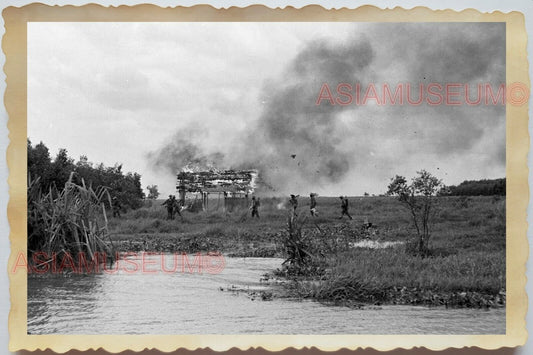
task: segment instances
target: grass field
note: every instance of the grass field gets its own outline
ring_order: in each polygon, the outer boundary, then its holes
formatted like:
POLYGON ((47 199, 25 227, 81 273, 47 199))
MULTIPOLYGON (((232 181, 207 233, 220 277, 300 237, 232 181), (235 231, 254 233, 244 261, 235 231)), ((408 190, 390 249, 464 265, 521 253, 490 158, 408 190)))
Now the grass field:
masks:
MULTIPOLYGON (((497 196, 479 197, 437 197, 438 208, 432 226, 429 256, 417 256, 409 252, 416 234, 408 211, 393 197, 349 197, 352 220, 339 219, 341 209, 338 197, 318 197, 318 218, 309 215, 309 199, 300 197, 298 212, 303 228, 302 232, 314 253, 306 268, 297 270, 281 266, 276 275, 293 280, 288 287, 291 296, 308 297, 324 301, 354 304, 363 303, 396 303, 444 305, 474 307, 497 306, 505 303, 505 198, 497 196), (373 241, 368 246, 390 241, 393 247, 382 248, 356 247, 362 240, 373 241), (374 225, 368 232, 361 226, 368 221, 374 225)), ((110 219, 109 225, 113 240, 119 250, 180 251, 220 251, 233 256, 270 256, 287 257, 283 241, 288 236, 286 200, 281 198, 261 198, 260 219, 251 219, 249 210, 241 210, 228 213, 214 209, 217 203, 212 203, 213 211, 195 213, 183 212, 183 219, 167 220, 162 201, 147 202, 145 207, 125 213, 122 217, 110 219)))

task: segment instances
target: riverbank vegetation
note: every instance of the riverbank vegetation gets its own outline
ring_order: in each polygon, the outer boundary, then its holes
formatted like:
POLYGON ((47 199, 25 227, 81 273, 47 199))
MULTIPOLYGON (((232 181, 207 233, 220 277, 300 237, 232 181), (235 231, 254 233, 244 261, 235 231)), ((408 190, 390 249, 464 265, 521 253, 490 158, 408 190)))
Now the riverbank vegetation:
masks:
POLYGON ((35 145, 28 139, 27 144, 27 160, 28 174, 34 184, 38 184, 41 191, 47 191, 51 188, 56 191, 61 191, 69 180, 78 185, 84 184, 95 191, 102 188, 106 188, 111 197, 116 199, 123 209, 135 209, 141 207, 143 203, 144 195, 141 185, 141 176, 136 173, 122 171, 122 165, 117 163, 113 166, 106 166, 102 163, 96 164, 90 162, 86 156, 81 156, 78 161, 70 157, 65 149, 60 149, 56 156, 52 158, 47 146, 41 142, 35 145))
POLYGON ((182 210, 182 217, 170 221, 161 200, 143 200, 138 174, 123 174, 119 167, 107 168, 102 165, 95 166, 83 158, 75 163, 63 150, 53 161, 43 143, 33 146, 28 140, 28 258, 35 252, 84 254, 145 251, 164 252, 223 252, 226 256, 245 257, 277 257, 287 261, 268 278, 282 278, 286 296, 318 300, 322 302, 355 306, 362 304, 415 304, 466 307, 491 307, 505 304, 506 269, 505 264, 506 231, 505 196, 450 196, 442 193, 436 180, 427 200, 418 200, 419 192, 404 179, 395 179, 389 188, 392 196, 349 197, 349 211, 354 220, 342 219, 339 197, 317 197, 316 215, 310 215, 310 198, 300 197, 296 218, 290 219, 287 197, 261 197, 260 218, 252 218, 250 209, 244 208, 226 213, 215 200, 208 211, 182 210), (113 196, 121 198, 121 214, 113 218, 111 210, 113 196))
MULTIPOLYGON (((87 261, 93 261, 98 254, 104 253, 112 259, 114 254, 107 227, 107 219, 105 207, 105 202, 110 203, 110 197, 106 189, 102 187, 95 189, 85 185, 84 181, 79 185, 73 182, 71 174, 61 190, 52 185, 46 190, 42 189, 39 178, 28 181, 28 211, 27 220, 28 246, 28 261, 32 264, 48 269, 51 263, 69 258, 71 263, 75 263, 74 256, 83 255, 87 261)), ((61 265, 51 265, 55 268, 61 265)))
MULTIPOLYGON (((408 205, 405 199, 414 197, 405 186, 405 179, 397 177, 391 185, 403 180, 403 192, 395 193, 401 204, 407 204, 412 223, 410 229, 394 234, 387 233, 386 229, 364 225, 356 239, 376 239, 382 241, 375 243, 348 242, 337 233, 327 232, 317 226, 314 239, 309 231, 304 237, 300 226, 289 218, 286 238, 291 241, 288 253, 289 264, 278 270, 275 275, 292 279, 289 295, 302 298, 311 298, 326 302, 355 306, 363 304, 408 304, 441 305, 455 307, 497 307, 505 304, 505 201, 499 197, 485 198, 472 198, 434 197, 434 188, 424 196, 416 196, 421 200, 408 205), (429 244, 429 219, 422 214, 432 210, 432 242, 429 244), (334 241, 335 247, 325 248, 316 239, 334 241), (401 241, 398 245, 392 241, 401 241), (298 254, 293 249, 300 249, 298 254)), ((431 185, 438 187, 438 180, 431 185)))
POLYGON ((123 173, 120 163, 108 168, 103 164, 92 164, 84 155, 77 161, 70 157, 65 149, 60 149, 57 155, 52 159, 46 145, 41 142, 35 145, 28 138, 27 150, 28 190, 27 189, 28 262, 48 267, 57 260, 72 259, 81 254, 87 260, 92 261, 100 254, 105 253, 107 259, 112 259, 114 254, 107 227, 108 215, 115 205, 125 209, 135 209, 142 205, 144 196, 140 182, 140 175, 135 173, 123 173))
POLYGON ((463 238, 455 247, 441 245, 436 256, 424 257, 406 252, 407 246, 400 247, 372 248, 357 247, 344 251, 333 257, 325 257, 320 260, 313 260, 308 263, 318 265, 322 268, 306 266, 306 270, 313 270, 313 273, 306 272, 298 274, 288 268, 278 270, 277 274, 294 279, 290 295, 305 298, 312 298, 326 302, 349 305, 390 303, 391 304, 415 304, 475 307, 485 307, 500 306, 505 303, 505 253, 501 250, 486 250, 496 245, 495 240, 486 240, 491 244, 485 246, 484 250, 478 250, 463 238))
MULTIPOLYGON (((437 196, 434 201, 438 206, 432 220, 431 235, 425 255, 418 253, 417 233, 409 213, 395 197, 381 196, 369 197, 350 197, 350 212, 355 220, 340 220, 341 208, 337 197, 321 197, 317 199, 319 217, 309 216, 309 199, 301 198, 296 227, 300 234, 298 243, 308 254, 302 263, 285 263, 271 276, 285 280, 286 296, 311 299, 349 305, 376 303, 440 305, 464 307, 487 307, 505 304, 505 198, 501 196, 437 196)), ((183 219, 167 220, 162 200, 148 201, 142 208, 127 212, 120 218, 110 218, 109 226, 114 244, 120 251, 213 252, 221 251, 227 256, 288 258, 287 238, 290 234, 287 209, 282 198, 261 198, 260 219, 252 219, 248 209, 225 214, 222 210, 194 213, 183 211, 183 219)))

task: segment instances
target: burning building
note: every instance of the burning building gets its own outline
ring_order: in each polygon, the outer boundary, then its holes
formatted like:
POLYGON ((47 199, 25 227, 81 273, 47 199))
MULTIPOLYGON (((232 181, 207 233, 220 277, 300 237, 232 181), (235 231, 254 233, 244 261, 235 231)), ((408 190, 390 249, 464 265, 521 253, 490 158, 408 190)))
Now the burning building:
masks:
POLYGON ((216 198, 216 207, 211 206, 211 209, 217 209, 221 208, 229 212, 238 207, 246 207, 249 205, 248 196, 254 193, 258 176, 258 170, 213 170, 203 171, 183 171, 177 174, 177 190, 179 195, 179 199, 182 205, 187 205, 186 200, 189 200, 189 205, 194 206, 201 202, 201 208, 206 212, 210 207, 210 200, 214 203, 216 198))

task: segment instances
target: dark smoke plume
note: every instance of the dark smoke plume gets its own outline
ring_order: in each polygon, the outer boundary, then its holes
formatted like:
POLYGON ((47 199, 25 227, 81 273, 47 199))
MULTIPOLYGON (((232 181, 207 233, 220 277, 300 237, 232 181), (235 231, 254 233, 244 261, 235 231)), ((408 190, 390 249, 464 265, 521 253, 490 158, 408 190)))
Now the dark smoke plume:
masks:
POLYGON ((153 167, 159 170, 165 171, 174 176, 178 172, 186 170, 191 171, 196 171, 216 169, 220 166, 224 156, 221 152, 210 153, 206 153, 198 145, 193 142, 191 138, 196 136, 195 130, 180 130, 159 149, 159 150, 147 153, 147 159, 153 167))
POLYGON ((360 82, 363 78, 364 71, 373 60, 374 53, 370 42, 364 37, 344 43, 335 44, 325 41, 312 42, 301 52, 294 59, 283 77, 264 89, 264 99, 267 105, 256 126, 248 138, 248 147, 255 146, 259 156, 242 156, 245 164, 252 165, 258 162, 262 164, 262 176, 274 186, 298 190, 299 186, 315 186, 330 182, 339 182, 353 166, 353 151, 339 146, 346 136, 336 116, 344 108, 340 106, 320 105, 315 104, 319 92, 323 83, 360 82))
POLYGON ((490 83, 497 85, 505 81, 505 26, 494 24, 391 24, 367 25, 365 36, 350 36, 345 42, 320 40, 311 41, 293 58, 279 78, 271 78, 264 86, 258 101, 263 104, 261 114, 248 122, 239 134, 232 135, 230 148, 215 152, 204 149, 207 145, 194 134, 183 130, 159 150, 148 155, 154 166, 174 174, 184 167, 194 165, 200 168, 239 169, 258 169, 262 180, 277 193, 312 191, 331 184, 343 182, 356 171, 360 177, 386 182, 404 166, 422 168, 420 160, 439 161, 476 149, 482 152, 495 151, 498 157, 505 157, 505 136, 494 132, 504 132, 505 116, 504 107, 430 106, 345 106, 325 104, 315 105, 323 83, 327 83, 333 91, 338 83, 360 83, 363 89, 369 83, 411 83, 414 87, 433 82, 490 83), (486 143, 487 134, 492 134, 498 141, 486 143), (480 144, 489 144, 485 150, 480 144))
POLYGON ((260 117, 250 125, 235 143, 231 154, 207 154, 200 148, 200 144, 184 132, 178 132, 172 140, 158 151, 150 153, 148 157, 156 168, 163 168, 170 172, 175 172, 190 164, 201 167, 214 166, 221 168, 235 168, 258 169, 262 180, 276 191, 286 191, 304 186, 316 186, 324 183, 340 181, 351 168, 353 151, 339 147, 345 136, 335 116, 342 109, 338 106, 324 105, 316 105, 315 101, 323 83, 336 82, 360 82, 364 70, 372 61, 374 54, 370 43, 365 37, 344 43, 334 45, 326 41, 318 41, 312 42, 292 60, 282 77, 264 86, 262 101, 267 102, 260 117))

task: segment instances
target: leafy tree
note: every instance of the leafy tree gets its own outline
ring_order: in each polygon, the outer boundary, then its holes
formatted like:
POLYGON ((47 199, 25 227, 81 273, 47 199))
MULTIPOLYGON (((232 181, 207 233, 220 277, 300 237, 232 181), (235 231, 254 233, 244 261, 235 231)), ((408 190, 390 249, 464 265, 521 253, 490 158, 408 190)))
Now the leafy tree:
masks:
POLYGON ((396 175, 391 181, 388 187, 387 195, 396 196, 401 203, 409 210, 417 233, 418 245, 418 252, 422 254, 426 254, 428 250, 428 245, 431 234, 430 231, 430 224, 434 215, 435 197, 444 186, 441 180, 431 175, 428 171, 423 170, 417 172, 417 176, 412 179, 410 184, 404 177, 396 175))
POLYGON ((67 182, 72 171, 74 171, 74 159, 69 157, 66 149, 60 149, 54 160, 51 165, 51 176, 50 180, 55 186, 60 188, 64 187, 66 182, 67 182))
POLYGON ((47 185, 47 187, 50 183, 51 170, 52 170, 51 164, 52 164, 48 148, 41 142, 34 147, 29 139, 27 141, 27 161, 28 175, 33 179, 40 177, 41 184, 47 185))
POLYGON ((61 191, 64 187, 70 176, 73 172, 73 183, 80 185, 84 184, 96 190, 100 187, 105 187, 111 196, 117 197, 122 206, 135 209, 141 206, 144 198, 144 194, 141 183, 141 176, 136 173, 122 173, 122 164, 116 164, 110 168, 101 163, 96 165, 89 161, 87 156, 82 155, 77 163, 68 156, 68 152, 64 149, 60 149, 56 157, 52 160, 50 156, 48 148, 41 142, 34 147, 28 138, 27 144, 28 154, 28 174, 33 181, 38 178, 39 189, 47 191, 54 187, 53 191, 61 191))
POLYGON ((147 197, 148 199, 155 200, 159 197, 160 194, 158 190, 158 186, 156 185, 149 185, 148 184, 147 189, 149 193, 147 197))

